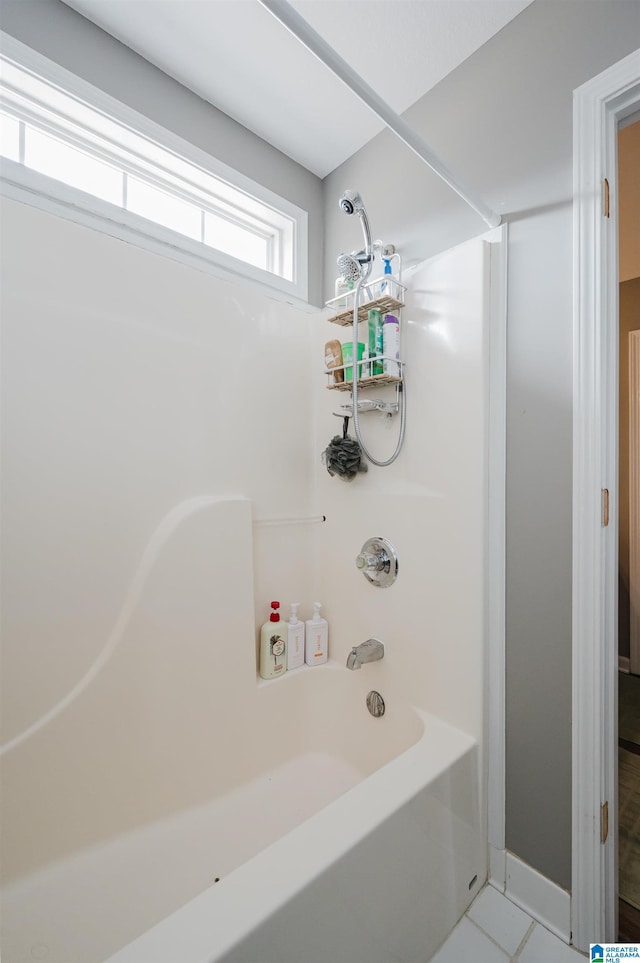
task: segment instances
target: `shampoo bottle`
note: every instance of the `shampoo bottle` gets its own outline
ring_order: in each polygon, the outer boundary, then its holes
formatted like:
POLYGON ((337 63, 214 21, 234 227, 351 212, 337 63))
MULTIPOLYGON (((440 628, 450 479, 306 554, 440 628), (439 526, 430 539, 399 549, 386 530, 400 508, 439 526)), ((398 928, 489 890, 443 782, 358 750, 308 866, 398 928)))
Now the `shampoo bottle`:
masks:
POLYGON ((313 617, 306 621, 305 660, 308 665, 319 665, 325 663, 328 657, 328 624, 326 620, 320 616, 321 603, 314 601, 314 608, 313 617))
POLYGON ((287 667, 287 629, 281 621, 278 611, 280 604, 277 600, 270 603, 272 610, 268 621, 262 626, 261 633, 259 674, 264 679, 272 679, 284 674, 287 667))
POLYGON ((388 313, 384 318, 383 329, 383 348, 384 356, 383 367, 384 373, 393 376, 399 377, 401 373, 399 364, 397 360, 400 356, 400 330, 398 318, 388 313))
POLYGON ((305 658, 305 623, 298 618, 298 611, 299 603, 291 603, 291 610, 288 625, 287 652, 287 665, 288 671, 303 665, 305 658))

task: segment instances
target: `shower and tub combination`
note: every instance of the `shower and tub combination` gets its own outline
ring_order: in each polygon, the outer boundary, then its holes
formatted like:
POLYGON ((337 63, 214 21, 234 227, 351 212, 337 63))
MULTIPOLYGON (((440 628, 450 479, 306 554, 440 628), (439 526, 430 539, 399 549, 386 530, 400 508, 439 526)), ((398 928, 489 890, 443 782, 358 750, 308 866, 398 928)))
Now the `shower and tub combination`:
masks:
MULTIPOLYGON (((409 294, 406 342, 412 358, 429 377, 418 380, 412 394, 430 430, 443 419, 462 445, 461 463, 444 464, 449 439, 408 432, 402 449, 434 487, 406 486, 396 453, 383 468, 346 486, 323 475, 319 491, 327 519, 316 531, 326 605, 330 611, 330 662, 325 666, 295 671, 251 690, 249 717, 258 720, 263 739, 276 743, 286 757, 281 765, 248 782, 232 808, 251 817, 227 823, 210 814, 224 840, 235 838, 244 855, 215 874, 220 878, 191 901, 110 958, 113 963, 301 963, 424 963, 434 954, 487 879, 487 848, 483 734, 483 493, 475 478, 483 463, 484 322, 487 250, 480 242, 419 269, 411 277, 418 289, 444 289, 456 278, 446 295, 430 295, 428 306, 409 294), (461 369, 442 334, 467 338, 467 364, 461 369), (250 856, 244 837, 256 835, 255 813, 266 831, 250 856), (397 533, 397 537, 370 536, 370 515, 379 530, 397 533), (464 559, 449 546, 464 534, 464 559), (474 308, 457 306, 467 286, 474 308), (416 537, 416 520, 431 534, 426 541, 416 537), (450 403, 464 396, 470 407, 450 403), (350 536, 360 551, 347 551, 350 536), (445 365, 445 384, 435 375, 445 365), (466 606, 460 606, 458 592, 465 591, 466 606), (424 436, 434 438, 425 451, 424 436)), ((339 259, 365 284, 373 259, 370 230, 361 198, 355 191, 344 195, 363 222, 364 249, 339 259)), ((256 741, 255 756, 264 760, 269 751, 256 741)))
MULTIPOLYGON (((251 499, 227 494, 187 498, 210 468, 199 455, 192 475, 176 476, 154 501, 149 489, 165 454, 164 441, 132 482, 141 493, 116 544, 113 582, 95 608, 97 621, 123 605, 101 654, 71 680, 67 694, 49 711, 44 690, 38 704, 47 710, 10 741, 2 758, 5 811, 4 856, 12 871, 3 892, 3 959, 10 963, 36 958, 84 963, 423 963, 435 952, 487 879, 485 722, 485 544, 487 388, 486 337, 490 254, 483 240, 475 240, 409 270, 402 352, 411 359, 411 422, 402 385, 399 418, 359 423, 357 377, 353 386, 353 418, 364 455, 375 468, 347 486, 317 469, 308 517, 275 518, 273 528, 260 529, 255 518, 278 499, 277 479, 251 499), (293 558, 308 558, 314 595, 323 599, 330 624, 330 661, 265 683, 256 676, 256 598, 279 597, 259 590, 283 543, 293 558), (378 444, 386 444, 396 428, 391 456, 378 457, 378 444), (155 522, 133 529, 152 504, 155 522), (392 537, 383 557, 376 531, 392 537), (146 546, 142 532, 155 530, 146 546)), ((138 368, 126 369, 132 386, 147 364, 153 365, 153 390, 182 376, 165 429, 191 424, 197 403, 209 387, 210 369, 193 379, 192 369, 220 350, 201 322, 214 302, 224 317, 259 318, 268 332, 252 359, 254 378, 266 381, 261 361, 275 337, 297 339, 306 316, 215 279, 199 280, 167 263, 154 275, 148 256, 110 246, 74 227, 66 239, 79 263, 78 286, 102 278, 95 267, 107 247, 114 276, 149 276, 149 298, 168 276, 192 314, 187 337, 170 309, 174 292, 153 302, 160 323, 110 325, 101 343, 123 366, 144 342, 138 368)), ((90 291, 69 311, 75 285, 59 290, 47 258, 57 236, 42 213, 24 234, 42 239, 41 269, 59 326, 86 315, 90 291)), ((355 308, 370 275, 374 247, 362 198, 352 190, 340 199, 363 224, 364 249, 339 261, 355 282, 355 308)), ((333 411, 332 392, 323 392, 314 415, 313 446, 320 452, 333 411)), ((250 490, 256 467, 243 476, 227 467, 220 492, 250 490)), ((307 346, 320 359, 325 316, 317 313, 307 346)), ((187 463, 193 436, 180 429, 174 439, 187 463)), ((149 435, 156 422, 142 405, 133 412, 149 435)), ((126 433, 130 411, 104 407, 126 433)), ((96 507, 78 500, 84 525, 96 522, 96 507)), ((111 470, 95 449, 95 485, 111 470)), ((225 326, 225 351, 236 351, 234 324, 225 326)), ((86 324, 69 328, 69 345, 86 336, 86 324)), ((103 292, 113 319, 121 309, 111 290, 103 292)), ((42 635, 59 643, 54 617, 42 635)), ((254 438, 255 424, 247 415, 243 428, 254 438)), ((262 1, 273 10, 286 9, 278 0, 262 1)), ((49 505, 35 505, 44 519, 49 505)))
MULTIPOLYGON (((420 377, 413 382, 411 398, 422 418, 404 438, 403 459, 348 486, 319 471, 317 497, 324 513, 257 526, 255 506, 245 497, 215 496, 187 499, 165 516, 144 550, 105 649, 65 699, 11 742, 2 759, 6 817, 13 830, 3 845, 15 872, 3 895, 3 960, 20 963, 31 954, 68 963, 332 963, 421 963, 436 951, 487 878, 483 726, 483 535, 484 339, 487 251, 478 241, 415 269, 411 287, 430 296, 408 293, 405 343, 420 377), (296 670, 268 683, 256 678, 254 575, 299 528, 310 531, 306 557, 321 560, 314 577, 330 618, 330 659, 327 665, 296 670), (453 457, 449 437, 458 439, 453 457)), ((318 447, 325 428, 320 412, 316 432, 318 447)))

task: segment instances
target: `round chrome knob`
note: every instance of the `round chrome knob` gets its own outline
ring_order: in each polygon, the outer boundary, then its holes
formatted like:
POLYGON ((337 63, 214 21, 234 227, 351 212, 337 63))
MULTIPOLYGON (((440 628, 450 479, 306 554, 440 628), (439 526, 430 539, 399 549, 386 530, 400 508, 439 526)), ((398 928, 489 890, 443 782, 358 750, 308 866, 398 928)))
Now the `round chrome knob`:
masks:
POLYGON ((369 553, 362 553, 357 556, 356 561, 356 566, 359 570, 382 571, 386 563, 388 563, 388 556, 383 552, 378 555, 374 555, 369 553))
POLYGON ((397 553, 389 541, 381 537, 367 539, 355 561, 356 566, 370 583, 378 587, 387 587, 391 585, 397 576, 398 570, 398 564, 397 553))

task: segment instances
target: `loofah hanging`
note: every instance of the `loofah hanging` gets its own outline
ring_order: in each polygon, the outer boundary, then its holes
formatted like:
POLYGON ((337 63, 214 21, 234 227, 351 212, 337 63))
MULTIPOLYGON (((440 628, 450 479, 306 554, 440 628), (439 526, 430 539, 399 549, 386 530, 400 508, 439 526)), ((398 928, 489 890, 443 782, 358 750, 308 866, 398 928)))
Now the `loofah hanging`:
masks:
POLYGON ((358 442, 347 435, 349 418, 345 416, 342 437, 336 434, 322 454, 322 460, 331 476, 337 476, 346 481, 351 481, 360 472, 368 472, 368 466, 362 457, 362 453, 358 442))

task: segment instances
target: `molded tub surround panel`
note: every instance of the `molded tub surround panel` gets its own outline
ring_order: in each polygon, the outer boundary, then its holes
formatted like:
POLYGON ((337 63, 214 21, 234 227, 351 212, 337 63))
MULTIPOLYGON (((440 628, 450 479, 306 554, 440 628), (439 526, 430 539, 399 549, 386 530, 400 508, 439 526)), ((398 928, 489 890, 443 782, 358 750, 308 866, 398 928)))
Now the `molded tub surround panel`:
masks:
MULTIPOLYGON (((101 666, 90 685, 66 710, 3 759, 3 880, 7 882, 106 839, 208 800, 217 790, 216 757, 226 744, 219 735, 244 683, 249 692, 255 681, 255 623, 263 614, 254 608, 252 518, 309 515, 312 405, 307 393, 312 314, 20 203, 2 201, 3 429, 3 570, 2 739, 9 742, 52 712, 96 665, 101 666), (280 461, 275 466, 272 453, 279 437, 287 440, 291 454, 284 485, 280 461), (198 499, 239 498, 251 499, 243 507, 202 507, 198 499), (151 549, 156 561, 145 570, 151 549)), ((311 528, 286 529, 290 558, 311 557, 311 528)), ((295 578, 281 582, 281 592, 313 597, 300 565, 295 578)), ((271 528, 258 545, 258 564, 264 568, 276 539, 271 528)), ((250 737, 241 725, 237 733, 237 761, 250 737)), ((245 764, 237 762, 239 781, 245 764)))

